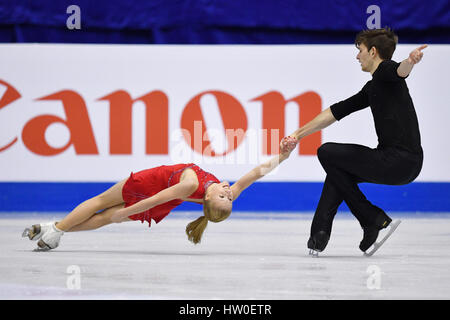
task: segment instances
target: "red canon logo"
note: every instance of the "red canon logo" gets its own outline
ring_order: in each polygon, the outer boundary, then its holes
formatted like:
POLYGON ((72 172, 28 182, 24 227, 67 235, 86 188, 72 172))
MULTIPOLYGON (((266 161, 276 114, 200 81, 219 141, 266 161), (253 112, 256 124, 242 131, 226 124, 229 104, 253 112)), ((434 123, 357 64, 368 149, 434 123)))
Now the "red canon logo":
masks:
MULTIPOLYGON (((183 131, 186 143, 196 152, 203 154, 208 150, 207 154, 211 156, 221 156, 234 151, 242 142, 248 129, 247 122, 247 115, 239 100, 228 93, 221 91, 204 91, 193 97, 185 106, 182 113, 180 127, 183 131), (203 117, 200 106, 200 98, 207 94, 213 95, 217 102, 228 142, 228 149, 220 154, 212 150, 211 144, 207 137, 207 130, 206 126, 201 125, 202 143, 195 143, 190 137, 194 136, 196 123, 204 123, 203 117), (238 130, 244 134, 235 134, 238 130)), ((64 109, 66 119, 54 115, 46 114, 40 115, 30 119, 24 126, 22 132, 22 140, 27 149, 36 154, 44 156, 52 156, 62 153, 72 145, 77 155, 92 155, 99 154, 90 119, 87 110, 86 103, 80 94, 72 90, 62 90, 36 99, 38 101, 60 101, 64 109), (70 138, 65 146, 58 148, 50 146, 46 140, 45 133, 48 127, 56 122, 65 125, 70 133, 70 138)), ((132 109, 134 102, 140 101, 144 103, 146 112, 146 155, 169 154, 169 97, 162 91, 152 91, 140 97, 133 99, 126 90, 118 90, 97 99, 109 102, 110 115, 109 150, 111 155, 120 155, 132 154, 132 109)), ((282 94, 276 91, 270 91, 248 101, 260 101, 262 105, 262 129, 267 133, 263 143, 263 155, 278 154, 278 143, 285 134, 285 107, 288 102, 295 102, 299 107, 299 126, 305 124, 321 112, 321 98, 316 92, 308 91, 289 99, 285 99, 282 94)), ((321 132, 319 131, 301 140, 298 154, 305 155, 315 155, 317 149, 321 144, 321 132)), ((0 100, 0 109, 9 105, 21 97, 20 93, 7 82, 0 80, 0 84, 7 88, 0 100)), ((11 148, 19 139, 15 136, 10 142, 0 148, 1 153, 11 148)))
MULTIPOLYGON (((0 79, 0 84, 4 86, 6 88, 5 92, 0 100, 0 109, 1 109, 21 97, 20 93, 14 88, 7 83, 1 80, 0 79)), ((6 145, 2 147, 0 147, 0 152, 1 152, 9 148, 17 142, 17 137, 15 137, 11 142, 6 145)))

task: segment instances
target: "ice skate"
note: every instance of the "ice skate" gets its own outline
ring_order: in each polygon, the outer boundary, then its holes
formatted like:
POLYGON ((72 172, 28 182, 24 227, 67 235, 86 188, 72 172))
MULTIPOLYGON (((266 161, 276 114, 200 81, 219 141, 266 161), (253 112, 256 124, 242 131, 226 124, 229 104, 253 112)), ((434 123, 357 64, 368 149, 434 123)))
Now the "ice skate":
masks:
POLYGON ((327 244, 329 239, 329 235, 324 231, 319 231, 309 239, 307 245, 309 249, 309 255, 313 257, 317 257, 319 256, 319 252, 322 252, 325 248, 327 244))
POLYGON ((33 251, 46 251, 57 248, 59 244, 61 237, 64 233, 63 231, 58 229, 55 225, 55 223, 53 223, 47 231, 42 235, 41 239, 37 242, 38 247, 33 251))
POLYGON ((401 222, 401 220, 396 220, 389 224, 390 229, 388 231, 384 237, 379 241, 374 243, 373 246, 370 247, 373 248, 369 251, 366 251, 371 248, 369 248, 364 252, 364 256, 368 257, 373 255, 383 244, 392 234, 396 229, 401 222))
POLYGON ((31 240, 36 241, 40 239, 44 233, 50 230, 52 224, 56 223, 54 222, 46 222, 48 223, 36 224, 34 225, 29 228, 25 228, 25 229, 22 234, 22 237, 27 237, 31 240))

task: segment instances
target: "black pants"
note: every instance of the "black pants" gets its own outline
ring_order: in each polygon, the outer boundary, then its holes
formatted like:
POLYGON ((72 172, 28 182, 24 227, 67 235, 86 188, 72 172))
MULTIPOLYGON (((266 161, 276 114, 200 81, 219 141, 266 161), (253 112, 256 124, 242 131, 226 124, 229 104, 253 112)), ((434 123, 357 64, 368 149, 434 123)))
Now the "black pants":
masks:
POLYGON ((400 185, 412 182, 418 175, 422 167, 423 153, 413 153, 397 148, 373 149, 361 145, 351 144, 325 143, 317 151, 319 160, 327 174, 320 199, 314 216, 311 228, 311 236, 320 231, 324 231, 330 236, 333 220, 340 204, 344 201, 363 228, 375 225, 376 221, 387 216, 383 210, 369 202, 359 188, 358 183, 365 182, 390 185, 400 185))

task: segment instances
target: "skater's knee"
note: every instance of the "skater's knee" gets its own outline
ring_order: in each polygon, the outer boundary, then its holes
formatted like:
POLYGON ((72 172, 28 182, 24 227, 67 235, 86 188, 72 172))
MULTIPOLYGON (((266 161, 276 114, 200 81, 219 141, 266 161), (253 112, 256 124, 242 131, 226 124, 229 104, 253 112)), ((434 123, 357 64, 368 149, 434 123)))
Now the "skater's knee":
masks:
POLYGON ((88 210, 91 212, 98 212, 105 209, 106 207, 105 203, 101 196, 99 195, 84 201, 80 206, 86 210, 88 210))
POLYGON ((335 148, 335 144, 333 143, 328 142, 323 144, 318 148, 317 153, 317 155, 320 161, 327 161, 333 153, 333 151, 335 148))
POLYGON ((97 210, 103 210, 111 207, 113 205, 109 196, 105 194, 101 194, 91 199, 95 202, 93 202, 97 210))
POLYGON ((124 208, 125 204, 121 204, 110 208, 109 208, 103 212, 102 216, 105 221, 105 224, 116 223, 120 223, 126 221, 127 221, 127 219, 118 221, 113 220, 112 218, 115 213, 119 210, 123 208, 124 208))

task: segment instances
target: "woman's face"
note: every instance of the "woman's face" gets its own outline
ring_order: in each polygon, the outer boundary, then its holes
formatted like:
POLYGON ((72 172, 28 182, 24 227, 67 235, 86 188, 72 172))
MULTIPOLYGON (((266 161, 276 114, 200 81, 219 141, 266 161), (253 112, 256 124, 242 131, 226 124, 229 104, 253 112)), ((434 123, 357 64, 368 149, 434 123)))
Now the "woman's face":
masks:
POLYGON ((214 183, 209 186, 206 192, 205 199, 210 201, 215 207, 219 207, 226 210, 228 209, 231 210, 233 199, 233 194, 230 187, 229 183, 226 181, 218 183, 214 183))

